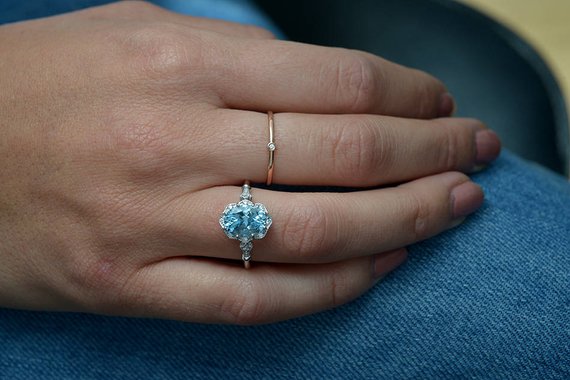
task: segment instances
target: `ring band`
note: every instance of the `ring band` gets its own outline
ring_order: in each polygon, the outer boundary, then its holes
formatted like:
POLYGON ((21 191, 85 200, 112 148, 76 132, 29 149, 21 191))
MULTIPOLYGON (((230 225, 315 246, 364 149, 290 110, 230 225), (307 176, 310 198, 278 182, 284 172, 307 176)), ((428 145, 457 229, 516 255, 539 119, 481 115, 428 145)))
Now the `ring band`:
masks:
POLYGON ((269 154, 268 170, 267 177, 266 185, 271 185, 273 179, 274 165, 274 161, 276 146, 274 140, 274 115, 272 111, 268 111, 268 116, 269 138, 269 142, 267 145, 267 147, 269 154))
POLYGON ((226 206, 219 220, 219 223, 226 235, 231 239, 235 239, 240 241, 240 248, 242 252, 242 258, 245 268, 249 269, 252 255, 253 243, 253 239, 262 239, 266 235, 268 230, 272 223, 272 220, 265 206, 260 203, 253 203, 251 193, 250 181, 246 181, 242 187, 242 191, 239 203, 231 203, 226 206))

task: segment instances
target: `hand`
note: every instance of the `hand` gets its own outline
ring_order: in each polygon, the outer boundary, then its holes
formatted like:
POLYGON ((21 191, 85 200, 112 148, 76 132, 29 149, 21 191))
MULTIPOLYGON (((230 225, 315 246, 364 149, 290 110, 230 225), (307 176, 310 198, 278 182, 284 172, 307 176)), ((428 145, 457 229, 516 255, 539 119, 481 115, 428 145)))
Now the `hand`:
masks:
POLYGON ((447 118, 453 106, 443 84, 425 73, 399 66, 367 53, 273 40, 267 31, 229 23, 177 15, 141 2, 123 2, 56 17, 0 27, 0 151, 3 166, 0 176, 0 305, 6 307, 171 318, 185 321, 254 324, 290 318, 340 305, 363 293, 406 258, 405 246, 456 226, 482 203, 482 190, 457 170, 467 172, 496 158, 500 141, 477 120, 447 118), (243 181, 264 182, 267 174, 267 110, 274 110, 277 151, 274 183, 293 185, 329 185, 367 188, 403 182, 397 187, 342 193, 289 193, 253 188, 254 201, 266 204, 274 223, 264 240, 255 241, 252 270, 243 270, 237 241, 226 238, 217 222, 226 204, 237 201, 243 181))

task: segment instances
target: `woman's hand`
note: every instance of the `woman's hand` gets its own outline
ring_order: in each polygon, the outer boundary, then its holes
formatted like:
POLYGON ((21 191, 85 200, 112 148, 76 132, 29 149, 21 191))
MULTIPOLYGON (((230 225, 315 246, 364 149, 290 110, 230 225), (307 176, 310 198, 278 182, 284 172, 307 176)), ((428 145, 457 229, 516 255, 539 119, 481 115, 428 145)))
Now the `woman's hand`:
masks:
POLYGON ((494 159, 500 147, 497 137, 476 120, 446 118, 454 108, 441 82, 424 73, 402 67, 366 53, 273 40, 268 32, 251 27, 173 14, 145 3, 125 2, 51 18, 0 27, 0 156, 0 306, 47 310, 67 310, 180 319, 188 321, 250 324, 281 320, 337 306, 358 296, 406 258, 405 246, 456 226, 482 203, 482 191, 463 174, 494 159), (397 187, 345 193, 288 193, 254 188, 253 200, 266 204, 274 223, 265 239, 255 242, 253 269, 243 270, 237 241, 226 238, 217 222, 226 204, 237 201, 243 181, 264 182, 267 174, 267 109, 275 112, 276 163, 273 183, 292 185, 328 185, 366 188, 403 182, 397 187))

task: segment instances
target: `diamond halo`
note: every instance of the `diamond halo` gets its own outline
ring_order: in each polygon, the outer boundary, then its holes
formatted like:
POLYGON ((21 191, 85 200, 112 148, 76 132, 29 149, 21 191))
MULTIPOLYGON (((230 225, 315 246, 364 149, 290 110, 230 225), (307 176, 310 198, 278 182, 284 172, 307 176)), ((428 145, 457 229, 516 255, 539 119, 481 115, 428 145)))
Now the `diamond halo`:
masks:
POLYGON ((231 203, 226 206, 219 220, 220 226, 228 238, 239 240, 242 253, 242 259, 246 268, 248 268, 254 239, 261 239, 265 237, 272 223, 272 219, 264 205, 260 203, 253 203, 251 200, 250 186, 247 180, 242 188, 242 192, 239 203, 231 203))

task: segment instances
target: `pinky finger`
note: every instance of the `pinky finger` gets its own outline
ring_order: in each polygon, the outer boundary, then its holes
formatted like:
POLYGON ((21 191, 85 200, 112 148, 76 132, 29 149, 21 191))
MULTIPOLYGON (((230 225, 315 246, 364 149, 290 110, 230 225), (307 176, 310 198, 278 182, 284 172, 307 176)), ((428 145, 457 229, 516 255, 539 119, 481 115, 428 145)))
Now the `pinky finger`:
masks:
POLYGON ((191 322, 248 325, 268 323, 306 315, 339 306, 356 298, 373 286, 376 282, 405 261, 407 254, 405 248, 371 257, 364 257, 328 264, 311 265, 267 264, 257 263, 250 271, 238 266, 208 259, 181 257, 170 258, 145 267, 134 280, 136 286, 130 286, 131 298, 127 299, 129 314, 136 316, 173 319, 191 322))

